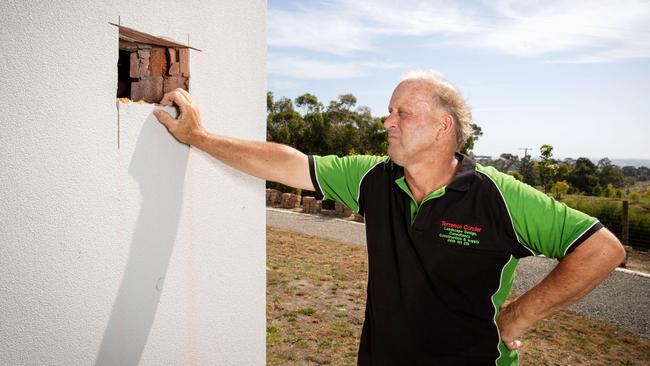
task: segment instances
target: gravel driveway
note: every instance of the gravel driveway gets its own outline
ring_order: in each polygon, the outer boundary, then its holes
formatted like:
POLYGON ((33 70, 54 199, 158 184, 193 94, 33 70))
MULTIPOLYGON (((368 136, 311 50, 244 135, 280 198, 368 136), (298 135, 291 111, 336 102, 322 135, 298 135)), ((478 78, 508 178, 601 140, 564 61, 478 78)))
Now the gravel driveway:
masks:
MULTIPOLYGON (((650 339, 650 275, 623 269, 617 269, 591 293, 569 308, 593 319, 612 323, 644 337, 650 339)), ((339 219, 317 215, 303 214, 281 209, 267 208, 267 225, 283 229, 360 245, 365 245, 365 224, 339 219)), ((556 264, 555 260, 539 257, 531 257, 520 260, 513 289, 518 293, 522 293, 540 281, 556 264)))

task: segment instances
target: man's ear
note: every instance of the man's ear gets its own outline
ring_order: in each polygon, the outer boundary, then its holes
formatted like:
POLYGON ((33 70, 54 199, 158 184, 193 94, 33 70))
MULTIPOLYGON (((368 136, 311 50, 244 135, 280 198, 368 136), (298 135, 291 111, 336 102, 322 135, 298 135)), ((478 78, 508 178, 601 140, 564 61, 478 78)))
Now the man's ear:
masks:
POLYGON ((446 136, 451 133, 454 129, 454 121, 453 117, 449 114, 444 114, 441 118, 440 125, 439 123, 437 136, 439 140, 440 139, 446 136))

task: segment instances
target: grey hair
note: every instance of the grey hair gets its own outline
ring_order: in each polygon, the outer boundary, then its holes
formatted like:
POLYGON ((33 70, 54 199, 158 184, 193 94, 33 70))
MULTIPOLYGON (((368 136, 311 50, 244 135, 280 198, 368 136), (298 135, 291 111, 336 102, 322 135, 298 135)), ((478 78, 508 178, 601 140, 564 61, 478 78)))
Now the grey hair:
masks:
POLYGON ((414 71, 406 73, 403 77, 402 81, 424 81, 434 86, 438 103, 451 115, 455 122, 456 142, 456 146, 457 150, 462 150, 473 131, 472 124, 473 123, 470 108, 460 93, 449 80, 440 73, 434 70, 427 70, 425 71, 414 71))

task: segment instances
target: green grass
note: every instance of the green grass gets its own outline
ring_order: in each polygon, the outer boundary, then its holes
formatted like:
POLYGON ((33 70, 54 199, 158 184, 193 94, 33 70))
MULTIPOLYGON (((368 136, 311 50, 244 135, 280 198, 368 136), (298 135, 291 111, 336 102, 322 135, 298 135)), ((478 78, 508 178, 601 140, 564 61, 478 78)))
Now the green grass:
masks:
MULTIPOLYGON (((579 210, 597 218, 611 231, 620 238, 622 234, 622 201, 619 199, 600 197, 573 195, 567 195, 561 201, 571 207, 579 210)), ((642 204, 630 204, 628 213, 629 227, 629 244, 638 247, 650 248, 650 207, 642 204)))
POLYGON ((315 309, 310 307, 305 307, 307 308, 302 308, 297 311, 298 313, 306 316, 310 316, 314 314, 316 310, 315 309))

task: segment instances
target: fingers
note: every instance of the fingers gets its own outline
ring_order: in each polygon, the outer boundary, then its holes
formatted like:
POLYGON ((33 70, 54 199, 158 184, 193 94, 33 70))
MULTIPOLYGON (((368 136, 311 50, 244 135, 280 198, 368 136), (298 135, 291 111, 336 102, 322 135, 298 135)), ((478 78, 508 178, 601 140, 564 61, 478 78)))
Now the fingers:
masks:
POLYGON ((504 342, 507 348, 512 350, 517 349, 520 347, 521 347, 522 343, 520 340, 515 340, 507 342, 505 340, 504 342))
POLYGON ((174 124, 175 120, 170 114, 164 111, 160 110, 154 110, 153 112, 154 116, 158 119, 158 121, 167 127, 168 129, 174 124))
POLYGON ((190 102, 188 103, 192 103, 192 99, 190 93, 184 89, 180 88, 178 88, 175 90, 179 92, 190 102))
POLYGON ((183 89, 178 88, 164 95, 162 99, 159 104, 166 106, 172 105, 174 102, 179 108, 181 113, 185 112, 188 108, 191 103, 188 98, 184 97, 186 96, 179 91, 183 89))

